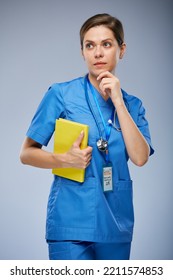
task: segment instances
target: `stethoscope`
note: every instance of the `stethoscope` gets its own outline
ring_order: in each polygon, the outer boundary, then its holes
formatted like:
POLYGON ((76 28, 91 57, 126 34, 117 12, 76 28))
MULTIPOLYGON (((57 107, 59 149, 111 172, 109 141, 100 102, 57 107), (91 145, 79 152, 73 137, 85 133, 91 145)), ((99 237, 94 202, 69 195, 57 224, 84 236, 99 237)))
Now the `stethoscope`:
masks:
POLYGON ((108 121, 108 128, 105 127, 106 126, 101 112, 97 101, 93 91, 92 88, 91 84, 88 78, 88 74, 87 74, 84 79, 84 87, 86 100, 92 114, 96 123, 99 133, 99 137, 100 137, 97 142, 97 146, 100 152, 106 152, 108 148, 108 142, 110 134, 111 128, 111 127, 115 128, 118 132, 121 132, 121 128, 116 125, 116 121, 117 113, 115 108, 113 108, 112 114, 110 119, 108 121), (95 100, 96 104, 103 122, 105 129, 105 131, 107 131, 106 135, 106 139, 103 139, 102 134, 101 128, 98 122, 98 120, 91 104, 90 99, 88 93, 88 84, 95 100))
POLYGON ((121 128, 119 127, 117 127, 116 123, 116 119, 117 113, 115 108, 114 112, 114 116, 113 121, 110 119, 108 120, 108 124, 112 125, 118 132, 121 132, 121 128))

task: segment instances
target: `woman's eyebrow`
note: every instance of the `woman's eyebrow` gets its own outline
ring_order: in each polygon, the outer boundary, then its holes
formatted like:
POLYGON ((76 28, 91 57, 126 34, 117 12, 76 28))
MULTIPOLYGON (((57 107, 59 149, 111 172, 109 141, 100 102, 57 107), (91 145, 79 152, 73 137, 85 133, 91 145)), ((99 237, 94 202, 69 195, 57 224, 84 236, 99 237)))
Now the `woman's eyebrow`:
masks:
POLYGON ((111 38, 105 38, 107 39, 103 39, 102 42, 107 41, 111 41, 109 40, 113 41, 113 39, 111 38))
MULTIPOLYGON (((100 42, 108 41, 109 40, 113 41, 113 39, 111 38, 108 38, 104 39, 100 42)), ((95 41, 88 39, 83 42, 87 43, 85 42, 95 43, 95 41)))

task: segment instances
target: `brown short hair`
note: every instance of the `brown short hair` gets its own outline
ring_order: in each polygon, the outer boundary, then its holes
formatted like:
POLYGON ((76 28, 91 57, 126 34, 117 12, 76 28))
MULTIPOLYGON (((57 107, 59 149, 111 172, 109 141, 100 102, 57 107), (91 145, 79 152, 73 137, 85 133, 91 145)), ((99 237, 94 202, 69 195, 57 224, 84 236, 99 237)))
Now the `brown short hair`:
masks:
POLYGON ((80 40, 82 50, 83 48, 83 43, 84 37, 87 31, 91 28, 97 26, 103 25, 110 29, 113 33, 115 38, 117 41, 119 46, 121 46, 123 44, 124 40, 124 33, 123 26, 120 20, 117 19, 117 18, 105 13, 101 14, 97 14, 91 17, 85 21, 80 30, 80 40))

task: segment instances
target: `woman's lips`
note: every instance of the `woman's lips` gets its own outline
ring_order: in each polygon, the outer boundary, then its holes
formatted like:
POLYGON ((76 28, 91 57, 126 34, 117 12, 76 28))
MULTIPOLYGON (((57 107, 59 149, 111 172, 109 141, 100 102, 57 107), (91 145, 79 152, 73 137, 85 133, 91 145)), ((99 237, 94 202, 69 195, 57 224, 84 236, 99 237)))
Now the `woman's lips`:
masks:
POLYGON ((94 63, 94 65, 103 65, 107 63, 104 62, 98 62, 94 63))
POLYGON ((101 67, 107 64, 104 62, 97 62, 93 64, 95 65, 93 66, 99 67, 101 67))

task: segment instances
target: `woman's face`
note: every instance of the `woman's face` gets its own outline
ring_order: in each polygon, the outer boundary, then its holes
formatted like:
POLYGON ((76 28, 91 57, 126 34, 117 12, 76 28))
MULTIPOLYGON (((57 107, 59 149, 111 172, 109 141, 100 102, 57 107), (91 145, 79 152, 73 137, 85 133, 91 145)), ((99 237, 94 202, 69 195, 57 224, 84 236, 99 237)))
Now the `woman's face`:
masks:
POLYGON ((86 33, 84 37, 83 44, 82 54, 86 62, 89 72, 90 76, 94 77, 95 79, 101 72, 108 71, 114 73, 117 64, 119 60, 123 56, 125 49, 125 44, 122 45, 122 47, 119 47, 118 43, 114 36, 113 32, 110 29, 103 25, 93 27, 89 29, 86 33))

